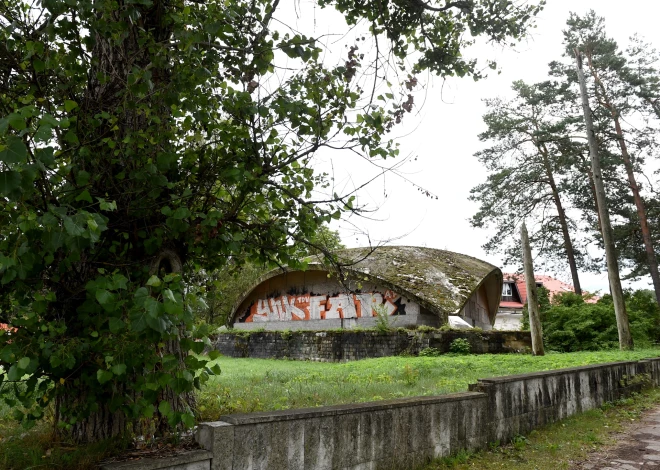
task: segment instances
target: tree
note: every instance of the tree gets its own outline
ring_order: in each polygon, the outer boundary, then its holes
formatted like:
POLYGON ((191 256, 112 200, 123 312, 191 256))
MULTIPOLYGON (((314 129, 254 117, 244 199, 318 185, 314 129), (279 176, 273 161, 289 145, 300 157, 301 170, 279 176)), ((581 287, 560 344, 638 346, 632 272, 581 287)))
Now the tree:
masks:
POLYGON ((592 175, 595 188, 596 198, 603 243, 605 250, 609 283, 614 305, 620 348, 624 350, 633 349, 633 342, 630 330, 628 317, 623 297, 623 292, 620 277, 617 255, 614 243, 607 202, 600 162, 598 141, 594 129, 584 75, 582 67, 582 57, 580 52, 576 49, 577 72, 580 89, 585 125, 589 146, 592 168, 592 175))
POLYGON ((572 170, 582 150, 582 146, 572 141, 570 136, 574 119, 570 114, 565 114, 564 102, 566 94, 572 95, 569 89, 551 82, 528 85, 519 80, 513 84, 515 96, 507 101, 500 99, 485 100, 489 111, 483 116, 488 129, 478 138, 493 145, 475 154, 489 172, 487 181, 472 189, 470 199, 480 203, 479 211, 470 219, 474 227, 483 227, 494 223, 498 232, 483 246, 488 252, 505 251, 509 258, 519 258, 515 254, 519 244, 506 244, 519 238, 512 235, 525 218, 533 218, 539 227, 532 239, 540 255, 548 259, 556 259, 562 265, 568 264, 576 293, 581 294, 578 267, 585 266, 584 252, 575 249, 571 232, 577 233, 576 224, 568 217, 562 189, 574 177, 583 185, 587 181, 583 174, 572 170))
POLYGON ((355 209, 350 195, 319 196, 328 180, 313 170, 313 157, 320 148, 344 148, 375 159, 396 156, 396 145, 385 135, 411 108, 416 75, 427 70, 442 76, 482 76, 481 67, 462 52, 478 34, 501 44, 521 38, 542 5, 522 5, 509 0, 453 2, 318 0, 320 7, 337 8, 350 26, 365 20, 378 53, 367 61, 355 43, 339 64, 325 65, 322 45, 315 38, 276 29, 279 0, 188 1, 45 0, 41 2, 0 0, 0 294, 2 321, 18 329, 10 338, 0 336, 0 364, 7 372, 0 394, 12 401, 6 390, 15 389, 22 406, 15 416, 27 424, 43 416, 45 406, 54 401, 57 425, 79 441, 92 441, 145 428, 165 433, 177 424, 193 425, 194 393, 215 370, 187 351, 202 352, 206 332, 195 330, 191 308, 184 297, 186 280, 197 269, 212 271, 237 255, 261 264, 270 261, 300 266, 293 239, 309 239, 323 223, 355 209), (392 94, 377 96, 358 79, 364 74, 380 81, 386 62, 406 72, 392 94))
MULTIPOLYGON (((629 150, 628 139, 624 132, 622 121, 632 114, 638 109, 631 98, 634 94, 630 86, 632 75, 636 78, 640 75, 630 71, 626 59, 618 48, 616 42, 606 36, 604 30, 604 20, 591 11, 583 18, 572 13, 567 23, 568 29, 564 32, 567 55, 572 51, 585 55, 589 73, 593 82, 592 93, 601 108, 606 111, 613 128, 612 137, 619 149, 629 186, 635 205, 649 273, 652 279, 657 300, 660 306, 660 276, 657 259, 648 222, 646 206, 635 173, 640 167, 641 159, 635 162, 629 150)), ((652 106, 653 100, 649 98, 649 80, 645 80, 646 84, 642 88, 647 100, 652 106)))

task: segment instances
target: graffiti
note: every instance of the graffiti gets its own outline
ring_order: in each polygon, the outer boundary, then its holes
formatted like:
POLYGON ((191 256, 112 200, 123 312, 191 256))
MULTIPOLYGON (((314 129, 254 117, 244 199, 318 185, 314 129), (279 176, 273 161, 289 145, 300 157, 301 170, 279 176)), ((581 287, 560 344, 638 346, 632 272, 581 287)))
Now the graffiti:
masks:
POLYGON ((346 319, 377 316, 376 308, 381 305, 388 315, 406 315, 406 306, 414 308, 418 305, 410 303, 394 292, 389 290, 382 293, 377 292, 350 294, 320 295, 311 294, 297 295, 284 295, 258 300, 252 304, 239 321, 246 322, 289 321, 302 320, 346 319))

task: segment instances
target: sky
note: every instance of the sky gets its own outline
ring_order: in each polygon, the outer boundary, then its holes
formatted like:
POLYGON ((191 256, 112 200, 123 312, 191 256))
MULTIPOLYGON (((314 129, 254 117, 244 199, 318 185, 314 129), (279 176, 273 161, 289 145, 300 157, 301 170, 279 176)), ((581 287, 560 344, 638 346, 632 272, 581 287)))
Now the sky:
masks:
MULTIPOLYGON (((482 99, 511 96, 510 86, 513 81, 521 79, 527 82, 541 81, 547 77, 547 63, 560 57, 562 52, 562 32, 570 11, 581 15, 592 9, 605 18, 607 33, 625 47, 628 37, 636 33, 660 49, 660 29, 657 21, 660 5, 652 0, 629 0, 624 3, 611 0, 549 0, 537 19, 537 26, 526 39, 513 50, 481 45, 470 51, 473 56, 482 59, 496 59, 502 71, 476 83, 472 79, 426 80, 422 105, 418 101, 412 115, 407 115, 403 135, 399 139, 402 157, 411 157, 401 168, 407 179, 437 195, 437 200, 426 197, 409 182, 391 175, 372 183, 358 192, 359 200, 378 210, 367 217, 344 219, 331 227, 340 231, 344 244, 353 247, 385 241, 391 244, 424 246, 449 250, 480 258, 511 272, 521 267, 515 264, 507 266, 506 260, 485 253, 481 247, 489 237, 487 231, 470 227, 468 220, 477 210, 477 204, 468 200, 469 190, 486 179, 486 173, 472 154, 485 147, 476 136, 485 129, 481 116, 486 112, 482 99)), ((335 154, 322 157, 319 166, 334 173, 335 182, 340 188, 351 189, 374 174, 374 168, 348 154, 335 154)), ((294 2, 301 24, 296 27, 311 27, 315 33, 335 33, 343 19, 325 11, 312 10, 313 27, 309 22, 310 5, 302 1, 294 2)), ((580 274, 583 290, 608 292, 606 274, 580 274)), ((347 42, 340 39, 328 44, 328 48, 341 51, 347 42)), ((637 288, 648 287, 651 279, 644 279, 628 285, 637 288)), ((537 259, 534 266, 538 274, 545 274, 542 261, 537 259)), ((570 283, 570 274, 567 269, 556 276, 570 283)))

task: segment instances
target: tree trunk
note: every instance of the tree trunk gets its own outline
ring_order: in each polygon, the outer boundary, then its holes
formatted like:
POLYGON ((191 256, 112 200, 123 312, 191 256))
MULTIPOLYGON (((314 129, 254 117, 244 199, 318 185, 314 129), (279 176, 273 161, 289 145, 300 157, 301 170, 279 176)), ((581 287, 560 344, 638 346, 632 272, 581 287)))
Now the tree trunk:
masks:
MULTIPOLYGON (((124 104, 133 98, 128 94, 126 84, 133 69, 150 70, 154 92, 150 97, 152 111, 165 123, 170 117, 170 109, 154 91, 166 89, 171 81, 168 69, 154 66, 154 61, 149 48, 141 45, 141 35, 146 31, 161 42, 167 41, 171 26, 163 21, 166 2, 156 0, 142 8, 138 20, 121 40, 97 32, 92 52, 90 78, 80 112, 90 115, 105 112, 118 116, 117 125, 112 128, 99 128, 79 129, 81 135, 108 136, 120 143, 127 136, 144 131, 148 125, 145 115, 124 104)), ((152 416, 129 419, 120 411, 111 411, 108 401, 112 397, 107 395, 90 397, 83 384, 73 387, 75 376, 61 386, 71 387, 70 393, 61 394, 56 405, 56 422, 66 415, 65 411, 85 409, 84 404, 93 403, 94 409, 88 417, 80 416, 67 432, 77 443, 94 442, 131 432, 139 435, 166 434, 172 430, 166 418, 156 409, 152 416)), ((92 157, 81 157, 75 163, 82 169, 112 179, 119 192, 134 195, 144 190, 141 182, 128 178, 116 179, 113 170, 119 167, 128 173, 137 163, 101 147, 92 157)), ((131 256, 135 263, 150 267, 149 274, 181 272, 183 253, 166 247, 169 241, 165 240, 162 250, 155 256, 134 249, 131 256)), ((168 401, 171 411, 184 413, 194 409, 195 402, 193 393, 178 395, 168 387, 159 394, 158 401, 168 401)), ((180 336, 154 346, 160 355, 174 355, 182 367, 187 353, 180 348, 180 336)), ((108 232, 121 231, 137 233, 134 222, 109 213, 108 232)), ((84 291, 85 284, 97 274, 96 267, 89 261, 88 277, 73 274, 69 276, 76 286, 68 288, 72 291, 84 291)), ((107 23, 124 21, 120 13, 125 4, 120 0, 115 11, 99 13, 107 23)), ((136 148, 136 155, 151 152, 154 162, 166 143, 158 148, 136 148)), ((122 214, 122 208, 131 203, 130 198, 123 200, 121 194, 117 201, 117 214, 122 214)), ((114 394, 126 395, 127 390, 114 390, 114 394)), ((102 188, 95 188, 93 192, 102 194, 102 188)), ((82 124, 90 120, 78 119, 82 124)), ((141 398, 133 395, 133 402, 141 398)))
POLYGON ((660 275, 658 269, 658 263, 655 252, 647 219, 645 204, 640 194, 638 185, 635 178, 633 166, 630 158, 620 122, 618 111, 609 98, 606 92, 606 89, 593 67, 593 64, 589 60, 589 66, 595 81, 602 93, 603 100, 601 104, 609 111, 614 122, 615 131, 631 191, 633 195, 640 224, 641 231, 646 254, 649 271, 654 287, 657 302, 660 307, 660 275))
POLYGON ((592 120, 582 65, 582 57, 576 50, 577 71, 581 94, 582 104, 585 124, 591 157, 592 171, 601 225, 601 229, 606 256, 607 266, 611 292, 613 299, 618 331, 620 347, 623 350, 633 349, 633 343, 620 279, 618 262, 614 242, 604 186, 603 182, 597 143, 592 120))
POLYGON ((640 223, 641 231, 646 253, 650 276, 651 276, 658 305, 660 305, 660 275, 658 269, 658 263, 653 244, 647 218, 645 204, 640 194, 638 185, 634 175, 632 163, 627 148, 618 116, 614 115, 614 119, 616 134, 621 150, 625 168, 630 186, 634 199, 640 223))
POLYGON ((568 225, 565 213, 554 178, 553 172, 548 159, 548 152, 545 144, 542 144, 541 153, 543 159, 544 165, 558 214, 564 241, 564 246, 570 269, 575 293, 581 296, 582 292, 572 242, 568 228, 568 225))
POLYGON ((525 279, 527 290, 527 302, 529 317, 532 346, 532 352, 534 356, 544 356, 544 350, 542 332, 542 327, 540 318, 538 296, 533 266, 533 262, 532 257, 528 234, 524 221, 521 228, 521 239, 523 255, 524 271, 525 279))

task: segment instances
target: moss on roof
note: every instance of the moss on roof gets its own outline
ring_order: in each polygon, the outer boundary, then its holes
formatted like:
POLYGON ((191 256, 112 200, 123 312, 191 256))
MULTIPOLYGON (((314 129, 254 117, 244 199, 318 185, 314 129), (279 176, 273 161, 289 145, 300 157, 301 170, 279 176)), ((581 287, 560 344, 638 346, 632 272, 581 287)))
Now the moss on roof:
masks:
POLYGON ((431 248, 408 246, 382 246, 370 253, 371 249, 359 248, 343 250, 339 255, 341 260, 356 263, 347 267, 347 271, 361 274, 372 280, 378 280, 391 286, 394 290, 405 291, 417 298, 435 313, 454 314, 460 310, 470 296, 479 286, 489 274, 499 272, 499 268, 476 258, 453 252, 431 248))

